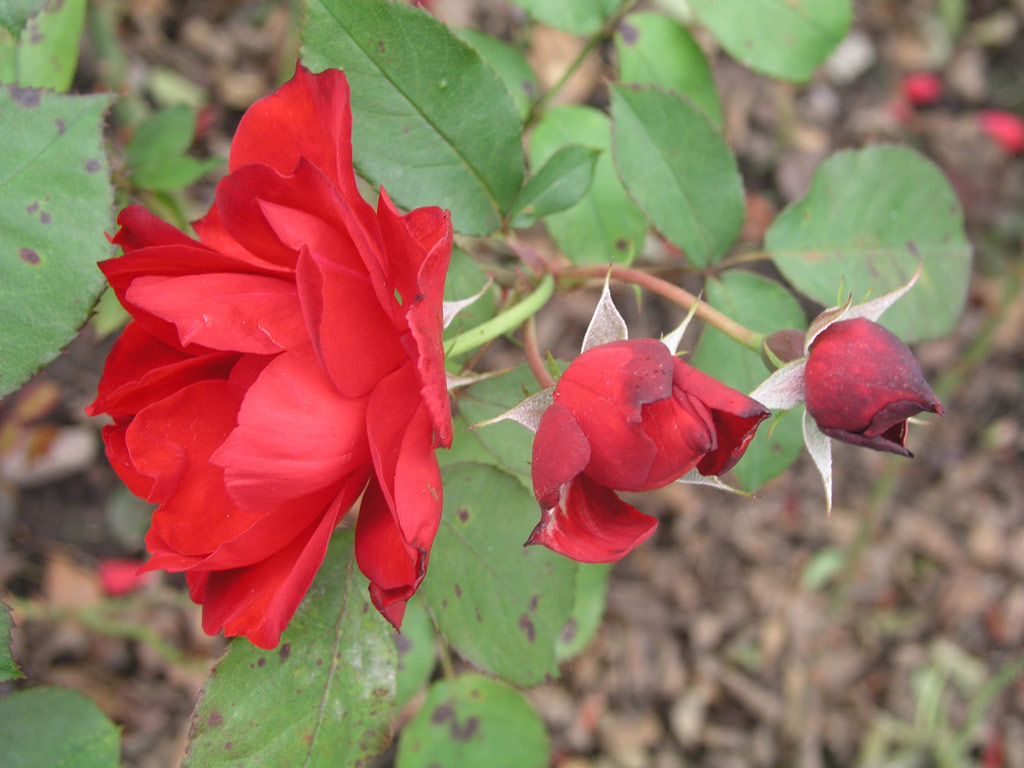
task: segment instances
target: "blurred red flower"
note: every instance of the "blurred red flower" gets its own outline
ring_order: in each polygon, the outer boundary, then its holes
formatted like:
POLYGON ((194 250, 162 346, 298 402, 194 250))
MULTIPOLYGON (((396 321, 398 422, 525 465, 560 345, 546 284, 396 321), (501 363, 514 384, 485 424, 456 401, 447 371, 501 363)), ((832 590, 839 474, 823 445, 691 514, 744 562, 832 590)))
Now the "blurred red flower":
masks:
POLYGON ((943 415, 942 406, 925 380, 920 365, 911 352, 896 336, 878 323, 862 318, 834 322, 820 333, 811 344, 804 372, 804 381, 807 410, 824 434, 841 441, 881 451, 912 456, 906 447, 908 418, 924 410, 943 415))
POLYGON ((979 119, 982 130, 998 143, 1007 154, 1014 155, 1024 152, 1024 118, 1010 112, 995 110, 986 110, 979 113, 979 119))
POLYGON ((943 85, 941 79, 933 73, 920 72, 906 75, 903 79, 901 85, 903 94, 910 103, 916 106, 925 106, 935 104, 940 98, 943 91, 943 85))
POLYGON ((541 544, 581 562, 609 562, 617 560, 652 535, 658 521, 622 501, 614 491, 643 491, 667 485, 695 468, 701 475, 720 475, 740 460, 761 421, 770 414, 766 407, 678 359, 661 341, 644 339, 608 343, 588 349, 571 363, 554 388, 552 405, 543 412, 533 445, 532 472, 534 491, 543 515, 527 544, 541 544))
POLYGON ((126 254, 100 265, 133 320, 112 350, 91 413, 109 413, 115 422, 103 430, 108 458, 132 491, 158 505, 146 538, 149 570, 185 571, 193 600, 202 604, 205 631, 245 636, 262 648, 274 648, 322 562, 332 530, 362 493, 355 540, 356 562, 369 580, 372 602, 396 627, 423 577, 441 513, 441 481, 433 448, 450 445, 452 434, 441 343, 443 286, 453 240, 448 212, 426 207, 401 216, 382 189, 376 212, 360 197, 353 174, 348 83, 339 70, 312 74, 299 65, 292 80, 248 109, 233 140, 228 175, 218 184, 214 208, 195 225, 198 242, 136 206, 121 211, 115 242, 126 254))
POLYGON ((102 559, 97 566, 97 574, 104 593, 111 596, 121 596, 132 592, 141 587, 152 577, 152 573, 140 573, 140 569, 144 564, 138 560, 119 558, 102 559))

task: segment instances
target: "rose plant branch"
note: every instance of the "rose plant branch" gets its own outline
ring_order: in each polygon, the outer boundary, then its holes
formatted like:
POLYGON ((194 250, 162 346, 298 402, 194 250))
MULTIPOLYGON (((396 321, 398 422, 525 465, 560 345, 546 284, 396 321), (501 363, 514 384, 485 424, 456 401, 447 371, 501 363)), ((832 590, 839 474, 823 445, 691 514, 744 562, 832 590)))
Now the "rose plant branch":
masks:
POLYGON ((607 273, 614 280, 639 286, 659 295, 689 310, 695 307, 695 315, 710 325, 751 350, 760 353, 765 336, 753 331, 725 315, 688 291, 665 280, 643 271, 625 267, 596 265, 565 268, 557 271, 559 279, 566 280, 577 278, 604 277, 607 273))
POLYGON ((540 351, 537 339, 535 316, 531 316, 524 322, 522 332, 524 353, 531 371, 541 387, 546 388, 554 386, 555 382, 548 371, 540 351))
POLYGON ((518 327, 547 303, 554 293, 555 281, 551 275, 545 275, 530 294, 522 300, 492 319, 459 334, 446 349, 447 356, 454 357, 470 351, 518 327))
POLYGON ((558 95, 593 50, 612 36, 619 24, 634 6, 638 0, 624 0, 616 10, 602 26, 600 30, 590 37, 559 79, 549 88, 539 95, 531 105, 525 125, 528 127, 536 123, 554 97, 558 95))

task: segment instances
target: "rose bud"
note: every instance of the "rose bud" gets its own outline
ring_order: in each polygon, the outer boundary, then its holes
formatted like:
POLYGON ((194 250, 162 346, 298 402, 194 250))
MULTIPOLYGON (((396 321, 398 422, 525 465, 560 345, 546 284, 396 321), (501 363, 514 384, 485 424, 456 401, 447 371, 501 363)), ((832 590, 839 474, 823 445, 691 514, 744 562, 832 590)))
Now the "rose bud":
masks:
POLYGON ((825 435, 852 444, 907 456, 913 455, 906 449, 907 419, 923 410, 943 415, 942 406, 923 377, 920 365, 906 345, 884 327, 870 320, 858 318, 833 323, 818 335, 811 345, 804 374, 807 410, 825 435))
POLYGON ((620 500, 614 491, 641 491, 665 486, 695 468, 703 475, 721 475, 739 461, 761 421, 770 413, 764 406, 676 358, 659 340, 644 339, 608 343, 588 349, 571 363, 553 390, 553 404, 542 414, 533 447, 532 472, 535 494, 542 508, 542 519, 526 543, 541 544, 580 562, 611 562, 617 560, 654 533, 658 521, 620 500))

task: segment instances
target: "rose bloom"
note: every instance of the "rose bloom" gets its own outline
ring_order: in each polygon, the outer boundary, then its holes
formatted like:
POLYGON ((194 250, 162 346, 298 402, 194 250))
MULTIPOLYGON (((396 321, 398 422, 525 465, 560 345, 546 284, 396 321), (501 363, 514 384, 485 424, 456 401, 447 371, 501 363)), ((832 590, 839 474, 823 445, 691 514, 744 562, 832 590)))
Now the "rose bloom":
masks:
POLYGON ((157 504, 145 542, 151 556, 145 568, 185 572, 192 599, 203 605, 204 631, 247 636, 256 646, 273 648, 311 583, 336 525, 362 494, 355 534, 355 555, 375 605, 396 627, 423 577, 441 513, 441 481, 433 448, 450 445, 452 434, 441 343, 443 285, 453 242, 448 212, 426 207, 401 216, 382 189, 376 212, 360 197, 353 174, 349 88, 341 71, 312 74, 299 65, 292 80, 253 105, 243 117, 231 147, 229 174, 219 184, 210 214, 195 224, 196 241, 137 206, 121 211, 115 242, 126 255, 100 264, 115 292, 133 318, 110 353, 91 414, 108 413, 114 420, 102 433, 110 463, 133 492, 157 504))
POLYGON ((804 372, 804 382, 807 411, 824 434, 841 441, 881 451, 911 456, 907 446, 907 418, 924 411, 943 415, 942 406, 925 380, 920 365, 911 352, 896 336, 878 323, 862 318, 834 322, 818 335, 811 344, 804 372))
POLYGON ((669 484, 694 468, 702 475, 721 475, 737 463, 753 438, 758 424, 770 414, 763 405, 678 359, 659 340, 645 339, 607 343, 587 350, 571 363, 554 387, 553 404, 543 412, 533 445, 532 474, 535 495, 543 513, 527 544, 541 544, 580 562, 611 562, 619 559, 654 533, 658 521, 622 501, 614 491, 644 491, 669 484))

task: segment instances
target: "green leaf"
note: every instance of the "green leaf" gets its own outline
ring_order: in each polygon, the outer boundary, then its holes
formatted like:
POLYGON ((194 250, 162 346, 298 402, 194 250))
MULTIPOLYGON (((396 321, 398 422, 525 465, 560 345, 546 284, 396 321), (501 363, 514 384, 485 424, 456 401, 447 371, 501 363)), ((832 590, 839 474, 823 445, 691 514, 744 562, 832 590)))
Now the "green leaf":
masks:
POLYGON ((548 111, 535 129, 530 139, 530 162, 533 167, 541 167, 559 148, 572 144, 581 144, 603 152, 596 162, 592 183, 588 191, 577 204, 566 210, 546 217, 544 222, 564 255, 576 264, 609 263, 628 264, 641 249, 648 225, 643 213, 629 197, 616 173, 610 150, 610 124, 606 115, 590 107, 564 105, 548 111))
POLYGON ((669 240, 682 249, 692 264, 703 268, 719 259, 727 250, 742 228, 745 212, 742 183, 735 160, 724 139, 702 111, 677 95, 654 89, 612 86, 613 147, 619 174, 631 196, 647 214, 652 222, 669 240))
POLYGON ((483 60, 495 70, 509 92, 523 120, 528 117, 533 100, 540 95, 541 87, 536 75, 523 54, 518 48, 475 29, 468 28, 454 31, 457 36, 477 50, 483 60))
POLYGON ((859 303, 871 292, 876 298, 907 283, 921 261, 924 271, 914 288, 883 315, 881 322, 907 342, 940 337, 953 330, 965 304, 971 266, 971 248, 965 236, 962 211, 958 199, 942 172, 932 163, 911 149, 894 146, 877 146, 834 154, 816 170, 808 193, 777 216, 766 235, 765 245, 777 267, 797 290, 825 306, 835 306, 840 288, 859 303))
POLYGON ((847 566, 847 554, 843 548, 832 546, 825 546, 815 553, 803 568, 800 578, 801 588, 811 592, 816 592, 821 590, 847 566))
POLYGON ((10 86, 0 88, 0 133, 4 138, 4 150, 0 155, 0 301, 0 396, 12 391, 57 355, 83 325, 104 282, 96 262, 113 255, 104 233, 112 229, 111 210, 112 197, 107 159, 102 144, 103 115, 111 100, 108 95, 68 96, 10 86))
POLYGON ((388 625, 369 601, 366 580, 355 565, 352 530, 336 533, 315 580, 276 649, 265 652, 243 639, 232 640, 227 653, 207 680, 192 719, 192 733, 184 764, 190 768, 247 765, 324 767, 365 763, 388 747, 398 655, 388 625))
POLYGON ((512 207, 510 214, 515 226, 530 226, 539 218, 565 209, 577 203, 590 187, 593 178, 595 163, 601 151, 573 144, 560 148, 524 186, 512 207))
MULTIPOLYGON (((489 277, 482 265, 461 248, 454 246, 445 283, 444 301, 458 301, 467 299, 478 293, 488 281, 489 277)), ((484 293, 478 300, 461 310, 455 317, 446 332, 449 338, 455 338, 460 332, 480 324, 493 317, 496 311, 495 288, 484 293)))
POLYGON ((853 14, 850 0, 748 0, 744 2, 721 2, 717 0, 689 0, 690 7, 732 56, 751 68, 768 75, 801 82, 809 79, 817 66, 821 64, 844 38, 850 26, 853 14))
POLYGON ((522 124, 512 98, 496 74, 477 53, 428 13, 396 3, 373 0, 307 0, 302 60, 316 72, 333 66, 345 70, 351 89, 354 161, 361 174, 373 183, 385 186, 396 203, 406 208, 436 204, 451 210, 454 230, 468 234, 487 234, 497 229, 521 187, 524 173, 521 146, 522 124))
POLYGON ((5 0, 0 3, 0 25, 15 34, 21 31, 30 17, 38 13, 48 1, 46 0, 5 0))
MULTIPOLYGON (((712 306, 756 332, 769 333, 785 328, 804 329, 806 322, 803 311, 795 297, 779 284, 755 273, 741 270, 729 270, 716 279, 709 279, 705 285, 706 299, 712 306)), ((753 491, 785 470, 800 454, 803 444, 800 409, 795 409, 773 425, 770 420, 763 423, 734 472, 744 489, 753 491)), ((695 366, 741 392, 748 393, 768 376, 769 372, 759 355, 744 347, 710 326, 706 326, 690 362, 695 366)))
POLYGON ((525 10, 532 17, 543 24, 578 35, 589 35, 598 31, 619 5, 619 0, 536 0, 511 0, 517 5, 525 10))
POLYGON ((572 610, 576 568, 573 562, 544 548, 522 546, 539 519, 539 509, 531 493, 516 478, 482 463, 448 466, 442 473, 445 492, 443 519, 432 549, 430 566, 421 590, 436 623, 451 646, 473 664, 518 685, 532 685, 558 675, 556 646, 572 610))
MULTIPOLYGON (((534 395, 540 389, 527 364, 522 363, 516 368, 499 376, 479 382, 456 392, 455 404, 458 413, 467 425, 472 425, 490 419, 507 411, 525 398, 524 391, 534 395)), ((477 441, 488 458, 476 458, 477 461, 491 462, 522 479, 527 486, 532 488, 530 477, 530 463, 532 454, 533 432, 516 422, 505 421, 456 434, 455 442, 461 440, 460 435, 464 433, 467 442, 471 439, 477 441)))
POLYGON ((0 683, 25 677, 14 660, 11 650, 11 631, 14 625, 9 606, 0 601, 0 683))
POLYGON ((611 564, 594 564, 578 563, 577 567, 576 584, 572 613, 559 638, 556 650, 559 661, 565 661, 581 653, 591 641, 599 628, 604 614, 611 564))
POLYGON ((86 0, 51 0, 35 10, 36 2, 21 11, 4 11, 0 16, 10 22, 9 31, 0 30, 0 82, 19 85, 26 88, 43 88, 61 92, 67 91, 71 84, 76 70, 80 40, 85 18, 86 0))
POLYGON ((41 687, 15 692, 0 700, 0 762, 7 768, 117 768, 119 761, 119 742, 118 729, 89 698, 76 691, 54 688, 41 687))
POLYGON ((453 680, 440 680, 433 685, 423 706, 401 735, 395 768, 427 768, 431 766, 486 766, 490 768, 546 768, 550 763, 550 746, 544 723, 522 693, 499 681, 477 674, 464 674, 453 680))
POLYGON ((399 709, 428 682, 436 664, 435 635, 433 626, 420 596, 416 594, 408 602, 402 622, 401 632, 393 632, 393 638, 398 654, 395 702, 395 708, 399 709))
POLYGON ((125 160, 131 171, 131 180, 136 186, 159 191, 173 191, 185 188, 213 169, 221 165, 223 160, 215 158, 201 161, 185 154, 193 143, 195 128, 195 110, 183 105, 176 105, 162 110, 150 116, 140 124, 126 149, 125 160))
POLYGON ((614 41, 619 60, 620 81, 627 84, 653 85, 689 98, 704 111, 715 126, 721 130, 723 123, 722 109, 711 70, 703 52, 688 31, 675 20, 657 13, 642 12, 632 14, 625 18, 616 31, 614 41))

